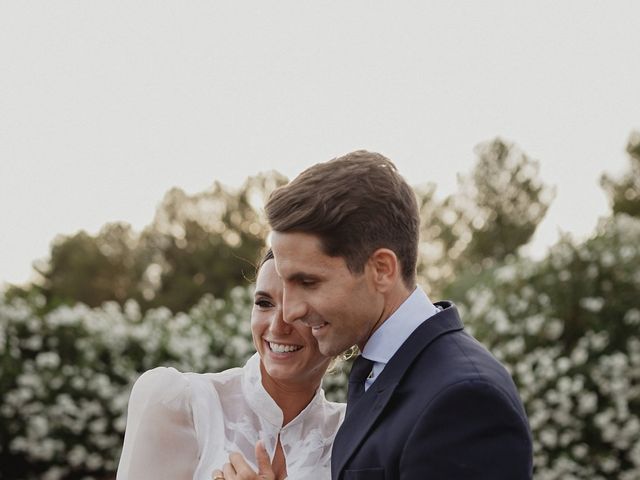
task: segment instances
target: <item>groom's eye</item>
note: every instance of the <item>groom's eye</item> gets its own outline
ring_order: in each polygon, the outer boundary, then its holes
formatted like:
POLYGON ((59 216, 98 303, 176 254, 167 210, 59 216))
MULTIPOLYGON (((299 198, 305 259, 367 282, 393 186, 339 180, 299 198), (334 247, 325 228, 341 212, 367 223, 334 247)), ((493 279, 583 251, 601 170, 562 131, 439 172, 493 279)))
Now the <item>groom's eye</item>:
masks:
POLYGON ((304 287, 309 287, 313 286, 318 282, 314 279, 308 278, 302 278, 304 279, 300 279, 300 285, 302 285, 304 287))
POLYGON ((309 276, 302 274, 296 274, 291 277, 287 280, 290 284, 298 286, 304 288, 310 288, 316 286, 319 282, 319 278, 315 276, 309 276))

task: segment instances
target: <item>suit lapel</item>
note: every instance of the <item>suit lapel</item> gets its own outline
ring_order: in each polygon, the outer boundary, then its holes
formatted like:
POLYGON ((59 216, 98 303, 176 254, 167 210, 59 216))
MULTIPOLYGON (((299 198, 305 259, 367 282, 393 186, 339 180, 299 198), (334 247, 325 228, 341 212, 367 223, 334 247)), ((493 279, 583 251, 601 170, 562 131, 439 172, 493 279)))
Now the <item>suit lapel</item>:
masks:
POLYGON ((332 478, 337 479, 339 473, 352 455, 362 442, 390 399, 401 380, 417 356, 438 337, 453 331, 461 330, 463 326, 455 306, 448 302, 442 302, 437 304, 446 308, 424 322, 414 331, 393 356, 380 375, 354 407, 349 412, 335 438, 332 453, 332 478))

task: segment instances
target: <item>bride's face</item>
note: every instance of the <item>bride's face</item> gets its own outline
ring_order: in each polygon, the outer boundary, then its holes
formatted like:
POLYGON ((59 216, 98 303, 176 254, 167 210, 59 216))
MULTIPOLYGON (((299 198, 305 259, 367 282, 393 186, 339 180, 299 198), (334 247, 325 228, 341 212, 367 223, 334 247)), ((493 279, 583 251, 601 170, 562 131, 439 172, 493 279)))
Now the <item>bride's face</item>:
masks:
POLYGON ((251 317, 251 327, 254 344, 261 358, 264 368, 269 376, 276 380, 300 383, 308 382, 315 387, 320 381, 331 359, 320 353, 317 342, 312 334, 311 329, 301 322, 290 324, 283 322, 282 297, 283 293, 282 282, 275 269, 275 263, 272 259, 265 262, 258 273, 254 298, 254 305, 251 317))

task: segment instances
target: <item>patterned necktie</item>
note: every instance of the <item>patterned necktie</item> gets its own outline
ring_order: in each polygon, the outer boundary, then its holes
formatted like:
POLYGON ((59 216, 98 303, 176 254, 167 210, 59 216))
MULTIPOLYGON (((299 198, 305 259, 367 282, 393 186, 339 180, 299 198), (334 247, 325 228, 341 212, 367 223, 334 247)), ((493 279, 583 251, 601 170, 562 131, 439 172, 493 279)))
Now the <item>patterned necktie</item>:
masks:
POLYGON ((349 377, 347 408, 347 414, 351 407, 357 403, 357 402, 364 393, 365 381, 371 372, 374 362, 365 358, 361 355, 358 355, 354 361, 349 377))

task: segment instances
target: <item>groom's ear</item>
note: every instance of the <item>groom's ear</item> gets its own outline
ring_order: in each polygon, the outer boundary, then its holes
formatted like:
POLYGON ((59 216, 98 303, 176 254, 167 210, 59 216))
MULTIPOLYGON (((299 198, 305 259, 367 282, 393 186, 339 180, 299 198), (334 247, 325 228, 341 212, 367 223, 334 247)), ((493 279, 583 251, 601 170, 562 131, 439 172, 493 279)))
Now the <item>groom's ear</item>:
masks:
POLYGON ((368 261, 374 285, 379 292, 384 293, 392 289, 397 283, 400 278, 400 267, 398 259, 396 255, 392 250, 385 248, 379 248, 373 252, 368 261))

